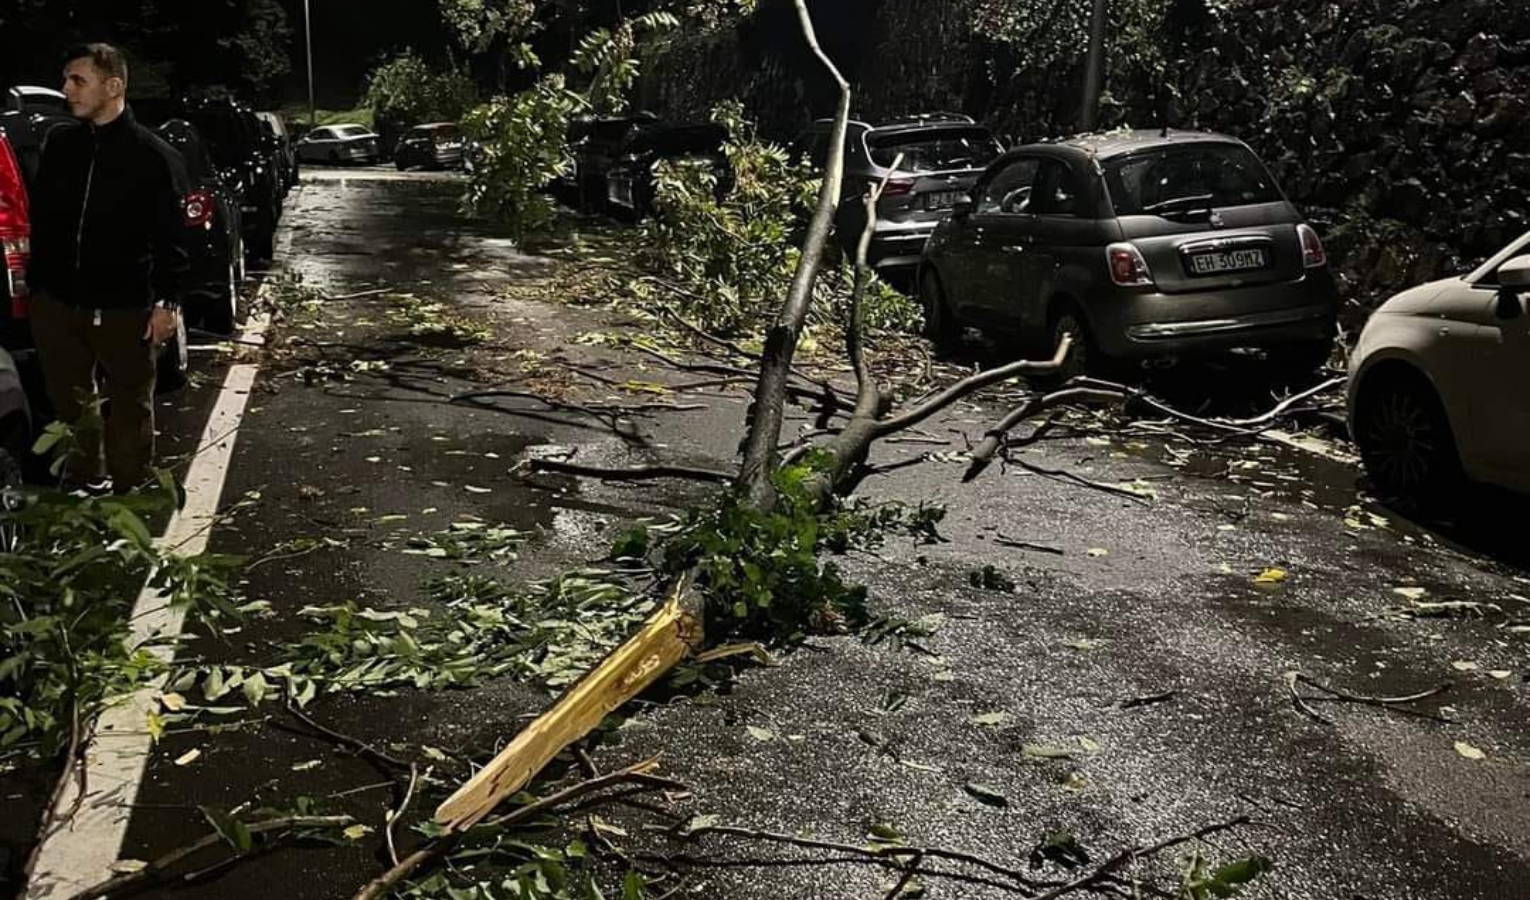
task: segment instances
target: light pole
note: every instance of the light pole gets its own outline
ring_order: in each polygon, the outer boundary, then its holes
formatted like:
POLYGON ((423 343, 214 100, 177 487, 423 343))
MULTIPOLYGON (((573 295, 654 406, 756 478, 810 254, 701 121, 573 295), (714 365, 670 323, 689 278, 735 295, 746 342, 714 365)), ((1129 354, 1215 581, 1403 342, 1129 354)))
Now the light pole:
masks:
POLYGON ((1093 0, 1093 4, 1089 28, 1089 40, 1080 117, 1080 130, 1084 132, 1093 131, 1095 127, 1103 79, 1105 32, 1109 0, 1093 0))
POLYGON ((314 87, 312 37, 310 9, 310 0, 304 0, 304 22, 307 63, 308 95, 310 111, 309 127, 311 131, 316 126, 316 109, 314 87))

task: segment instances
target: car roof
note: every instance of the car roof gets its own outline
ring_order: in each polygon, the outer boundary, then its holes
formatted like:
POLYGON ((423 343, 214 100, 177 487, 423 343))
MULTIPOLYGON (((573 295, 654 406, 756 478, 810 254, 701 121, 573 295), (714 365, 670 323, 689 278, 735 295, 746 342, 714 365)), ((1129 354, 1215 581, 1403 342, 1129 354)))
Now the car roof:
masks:
MULTIPOLYGON (((875 124, 851 118, 848 123, 849 128, 882 133, 898 133, 923 130, 941 130, 956 127, 967 127, 986 128, 971 117, 960 113, 944 112, 936 112, 892 118, 875 124)), ((816 121, 804 131, 808 133, 832 130, 835 120, 831 118, 823 118, 816 121)))
POLYGON ((1031 151, 1044 147, 1062 148, 1075 150, 1098 159, 1110 158, 1163 147, 1201 143, 1217 143, 1242 145, 1242 141, 1227 135, 1205 131, 1182 131, 1170 129, 1124 129, 1115 131, 1078 135, 1061 139, 1031 144, 1015 148, 1015 152, 1024 150, 1031 151))

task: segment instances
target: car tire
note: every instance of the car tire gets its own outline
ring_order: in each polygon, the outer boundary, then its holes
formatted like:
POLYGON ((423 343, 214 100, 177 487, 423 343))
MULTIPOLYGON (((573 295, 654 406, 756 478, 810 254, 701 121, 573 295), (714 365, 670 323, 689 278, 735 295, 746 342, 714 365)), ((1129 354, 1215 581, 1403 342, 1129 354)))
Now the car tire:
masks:
POLYGON ((1359 449, 1363 466, 1376 489, 1388 497, 1433 505, 1449 495, 1464 480, 1454 437, 1445 409, 1435 389, 1422 374, 1412 370, 1393 369, 1369 375, 1358 394, 1353 437, 1359 449))
POLYGON ((156 361, 156 392, 174 391, 184 387, 188 380, 189 364, 187 345, 187 339, 184 316, 178 316, 176 332, 160 353, 156 361))
POLYGON ((269 214, 265 214, 259 227, 253 235, 247 248, 247 259, 257 261, 271 261, 274 257, 274 241, 276 225, 272 218, 269 214))
POLYGON ((937 352, 943 354, 950 352, 959 344, 961 327, 951 310, 940 278, 933 269, 926 268, 919 276, 919 294, 924 313, 924 336, 933 343, 937 352))
POLYGON ((228 261, 227 283, 222 292, 204 312, 201 323, 203 329, 208 332, 226 336, 234 333, 236 326, 238 314, 240 275, 240 264, 237 260, 243 250, 236 245, 228 261))
POLYGON ((395 162, 396 169, 401 172, 407 171, 409 167, 403 159, 396 159, 395 162))
POLYGON ((340 161, 337 153, 333 151, 330 151, 327 158, 330 165, 338 165, 340 161))
POLYGON ((1071 336, 1073 340, 1072 348, 1060 367, 1048 380, 1060 384, 1085 375, 1104 375, 1105 360, 1099 352, 1086 318, 1076 305, 1069 303, 1057 308, 1049 318, 1048 340, 1043 359, 1050 359, 1064 336, 1071 336))

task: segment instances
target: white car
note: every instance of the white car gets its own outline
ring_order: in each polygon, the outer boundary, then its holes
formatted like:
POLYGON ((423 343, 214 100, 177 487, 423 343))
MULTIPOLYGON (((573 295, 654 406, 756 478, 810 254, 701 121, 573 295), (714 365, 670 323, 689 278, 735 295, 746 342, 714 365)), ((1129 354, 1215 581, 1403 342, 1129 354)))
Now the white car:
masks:
POLYGON ((299 161, 335 164, 347 163, 374 164, 380 160, 379 137, 364 126, 357 124, 341 124, 314 128, 303 136, 293 147, 299 161))
POLYGON ((1348 391, 1350 426, 1368 474, 1381 491, 1404 498, 1438 499, 1462 478, 1530 494, 1530 301, 1530 234, 1525 234, 1472 273, 1416 287, 1387 300, 1366 324, 1352 359, 1348 391))

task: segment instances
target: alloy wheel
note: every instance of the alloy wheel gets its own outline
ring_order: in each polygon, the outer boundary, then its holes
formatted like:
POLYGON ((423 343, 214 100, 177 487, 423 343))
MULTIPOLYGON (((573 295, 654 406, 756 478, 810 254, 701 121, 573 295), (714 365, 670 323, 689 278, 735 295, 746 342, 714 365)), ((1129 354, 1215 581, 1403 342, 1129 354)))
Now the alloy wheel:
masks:
POLYGON ((1448 450, 1448 436, 1443 433, 1437 413, 1427 402, 1420 390, 1399 385, 1383 391, 1371 398, 1359 438, 1366 464, 1376 481, 1384 488, 1405 495, 1416 495, 1431 485, 1441 474, 1442 463, 1448 450))

